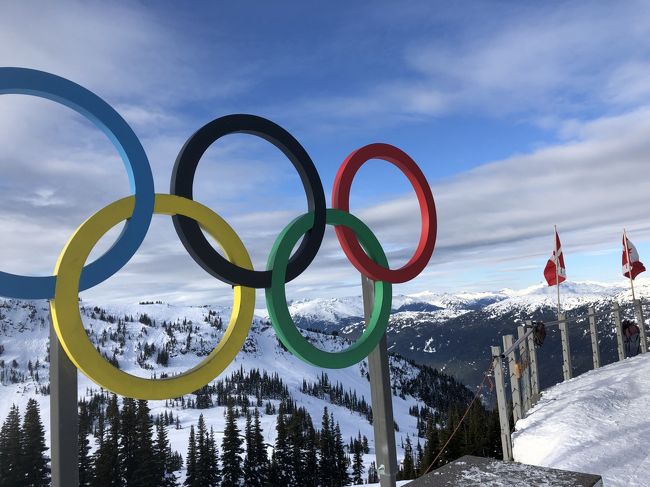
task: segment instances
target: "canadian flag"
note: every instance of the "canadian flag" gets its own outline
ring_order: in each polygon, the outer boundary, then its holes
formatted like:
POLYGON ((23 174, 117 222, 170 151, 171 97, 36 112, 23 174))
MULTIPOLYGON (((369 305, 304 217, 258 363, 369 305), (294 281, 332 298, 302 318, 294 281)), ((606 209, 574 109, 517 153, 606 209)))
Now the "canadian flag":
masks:
POLYGON ((623 239, 622 270, 625 277, 630 277, 630 266, 631 268, 631 278, 633 279, 642 272, 646 271, 644 266, 640 261, 638 251, 632 243, 626 236, 624 232, 623 239), (627 259, 629 254, 629 260, 627 259))
POLYGON ((555 247, 551 259, 549 259, 544 270, 544 276, 549 286, 557 285, 566 280, 566 273, 562 249, 557 230, 555 230, 555 247), (556 268, 556 261, 557 263, 557 271, 556 268))

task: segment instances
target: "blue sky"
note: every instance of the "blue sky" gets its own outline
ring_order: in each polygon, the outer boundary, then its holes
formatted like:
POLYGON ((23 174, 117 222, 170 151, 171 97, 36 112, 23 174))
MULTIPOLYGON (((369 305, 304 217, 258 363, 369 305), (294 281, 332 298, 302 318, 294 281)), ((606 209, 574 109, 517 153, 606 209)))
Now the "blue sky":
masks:
MULTIPOLYGON (((208 120, 230 113, 254 113, 271 119, 288 129, 306 148, 319 169, 328 199, 336 170, 347 153, 370 142, 389 142, 405 150, 421 165, 433 189, 439 213, 439 241, 430 265, 419 278, 394 290, 403 293, 425 290, 491 290, 537 284, 552 247, 552 225, 559 225, 570 279, 610 281, 623 279, 620 273, 620 233, 625 225, 643 257, 650 255, 648 168, 650 116, 650 7, 644 2, 499 2, 329 2, 325 3, 199 2, 183 5, 170 2, 98 2, 16 3, 5 6, 0 21, 0 65, 33 67, 65 76, 91 89, 114 106, 134 128, 150 157, 158 192, 167 192, 172 164, 185 139, 208 120)), ((0 221, 6 230, 0 242, 0 266, 10 272, 33 274, 51 273, 57 254, 76 226, 93 212, 129 192, 125 174, 114 150, 100 133, 79 116, 50 102, 9 95, 0 97, 0 160, 5 172, 0 188, 0 221)), ((243 238, 257 268, 262 268, 276 234, 306 207, 297 176, 278 151, 247 135, 225 138, 209 150, 198 171, 195 198, 226 217, 243 238)), ((161 299, 190 302, 228 301, 230 288, 216 283, 187 257, 166 217, 157 217, 140 251, 122 271, 87 294, 97 300, 161 299)), ((405 263, 420 233, 414 195, 405 178, 387 164, 373 160, 361 170, 353 186, 352 209, 376 231, 394 267, 405 263)), ((358 279, 330 231, 313 266, 287 288, 290 298, 359 294, 358 279)), ((102 241, 97 253, 108 246, 115 232, 102 241)))

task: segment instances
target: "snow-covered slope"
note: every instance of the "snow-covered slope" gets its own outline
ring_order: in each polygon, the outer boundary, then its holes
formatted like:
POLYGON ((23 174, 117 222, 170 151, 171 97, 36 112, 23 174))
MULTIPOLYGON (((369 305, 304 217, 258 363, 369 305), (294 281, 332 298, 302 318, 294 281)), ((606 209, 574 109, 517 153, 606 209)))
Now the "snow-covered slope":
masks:
POLYGON ((650 451, 647 446, 650 432, 650 353, 622 361, 585 374, 544 391, 538 404, 521 420, 517 422, 513 440, 513 449, 515 460, 524 463, 603 475, 604 485, 611 487, 640 487, 650 485, 650 451))
MULTIPOLYGON (((144 377, 182 372, 197 364, 218 342, 228 321, 230 309, 215 306, 181 307, 161 303, 100 307, 83 301, 80 308, 87 333, 98 349, 109 358, 117 361, 121 370, 144 377), (170 353, 167 367, 157 363, 158 354, 162 349, 170 353)), ((325 405, 340 424, 343 438, 356 437, 359 432, 369 439, 370 452, 365 457, 366 468, 374 459, 373 428, 365 416, 340 405, 332 404, 328 397, 319 398, 302 392, 303 380, 314 384, 325 371, 331 384, 339 383, 370 404, 370 392, 366 361, 346 369, 325 370, 305 364, 280 346, 272 327, 263 319, 255 318, 244 348, 219 378, 225 378, 235 371, 256 369, 278 374, 293 400, 309 412, 318 429, 325 405)), ((0 422, 4 420, 12 404, 17 404, 23 414, 28 398, 37 397, 46 429, 49 435, 49 396, 45 396, 49 372, 47 358, 49 331, 48 304, 43 301, 0 300, 0 422)), ((399 430, 396 434, 397 444, 401 446, 406 436, 417 437, 417 418, 409 414, 409 408, 422 405, 422 399, 404 391, 404 387, 412 387, 422 369, 396 357, 391 357, 392 378, 394 387, 393 410, 399 430)), ((161 401, 149 401, 153 416, 171 411, 180 421, 181 429, 169 428, 171 447, 186 456, 189 426, 197 423, 199 414, 204 413, 208 427, 213 426, 219 442, 225 423, 224 407, 201 409, 186 408, 161 401)), ((304 335, 319 348, 330 351, 340 350, 350 344, 346 338, 305 331, 304 335)), ((274 444, 276 414, 265 414, 261 406, 263 434, 267 443, 274 444)), ((79 398, 88 398, 100 388, 79 373, 79 398)), ((455 382, 441 377, 440 381, 471 394, 455 382)), ((270 400, 277 407, 280 400, 270 400)), ((238 425, 243 430, 243 417, 238 425)))

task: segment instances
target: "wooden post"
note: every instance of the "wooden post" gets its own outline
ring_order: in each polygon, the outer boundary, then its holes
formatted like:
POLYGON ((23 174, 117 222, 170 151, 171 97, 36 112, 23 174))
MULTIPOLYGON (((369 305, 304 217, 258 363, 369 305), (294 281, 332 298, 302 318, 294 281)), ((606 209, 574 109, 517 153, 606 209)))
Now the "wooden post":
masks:
POLYGON ((500 347, 496 346, 492 346, 491 351, 493 359, 493 367, 495 382, 495 386, 497 398, 497 404, 499 416, 503 458, 506 461, 512 461, 513 459, 509 419, 507 407, 503 371, 503 366, 500 347))
POLYGON ((589 317, 590 331, 592 347, 592 352, 594 369, 600 368, 600 357, 598 341, 597 326, 596 321, 595 310, 592 306, 588 308, 589 317))
MULTIPOLYGON (((515 356, 516 351, 514 349, 506 358, 508 365, 513 407, 513 417, 515 423, 523 417, 520 385, 515 369, 516 365, 515 356)), ((504 335, 503 340, 504 352, 512 346, 514 340, 512 335, 504 335)))
POLYGON ((617 344, 619 360, 620 361, 625 359, 625 352, 623 338, 622 333, 621 320, 620 307, 618 302, 614 302, 612 306, 613 313, 617 339, 617 344))
MULTIPOLYGON (((531 407, 538 401, 540 393, 539 382, 539 377, 535 344, 534 341, 534 333, 531 333, 528 338, 528 350, 530 357, 530 362, 531 392, 531 407)), ((532 327, 532 321, 528 320, 526 323, 528 327, 532 327)))
POLYGON ((77 369, 67 356, 61 346, 50 322, 50 387, 51 475, 53 487, 62 487, 77 486, 79 482, 78 459, 78 415, 77 404, 78 400, 77 385, 77 369))
MULTIPOLYGON (((379 472, 380 487, 396 487, 397 461, 394 422, 392 403, 392 393, 386 335, 384 335, 378 345, 368 356, 369 375, 373 415, 374 441, 377 465, 379 472)), ((362 286, 365 320, 368 324, 372 312, 374 297, 374 282, 362 275, 362 286)))
MULTIPOLYGON (((519 355, 522 369, 521 373, 522 393, 522 413, 525 414, 531 407, 531 394, 530 373, 529 364, 530 360, 528 350, 527 340, 522 340, 519 346, 519 355)), ((524 326, 518 326, 518 338, 522 338, 526 332, 524 326)))
POLYGON ((645 325, 644 317, 641 302, 639 299, 635 299, 634 303, 636 320, 640 331, 639 334, 641 349, 641 353, 647 353, 648 349, 647 345, 645 325))
MULTIPOLYGON (((569 333, 568 324, 566 321, 562 321, 559 325, 561 335, 563 358, 563 374, 564 380, 568 380, 572 378, 571 355, 569 333)), ((560 321, 565 319, 564 313, 559 313, 558 318, 560 321)))

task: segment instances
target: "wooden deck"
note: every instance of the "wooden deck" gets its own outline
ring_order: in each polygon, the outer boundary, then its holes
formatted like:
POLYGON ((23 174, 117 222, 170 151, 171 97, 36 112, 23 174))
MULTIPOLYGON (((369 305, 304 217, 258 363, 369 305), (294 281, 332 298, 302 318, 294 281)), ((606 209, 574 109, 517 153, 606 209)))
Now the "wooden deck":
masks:
POLYGON ((540 486, 549 487, 604 487, 601 477, 597 475, 567 471, 503 461, 473 456, 465 456, 436 470, 427 475, 405 485, 405 487, 450 487, 454 486, 471 487, 531 487, 540 486))

